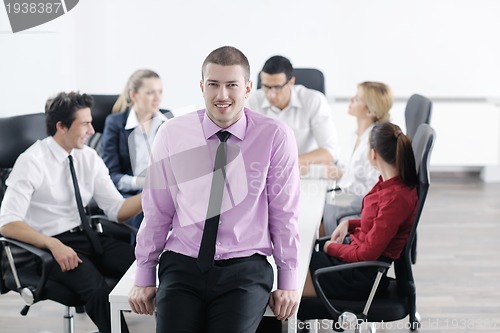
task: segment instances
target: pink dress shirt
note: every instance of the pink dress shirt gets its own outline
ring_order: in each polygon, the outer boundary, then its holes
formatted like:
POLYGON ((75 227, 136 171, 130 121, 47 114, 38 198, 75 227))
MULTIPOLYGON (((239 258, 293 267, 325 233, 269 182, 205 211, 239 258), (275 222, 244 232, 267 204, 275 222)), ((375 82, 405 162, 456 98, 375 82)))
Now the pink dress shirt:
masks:
MULTIPOLYGON (((299 238, 297 226, 300 185, 297 148, 292 131, 281 122, 253 112, 245 107, 243 116, 235 123, 226 129, 232 135, 228 138, 226 179, 217 238, 215 260, 221 260, 249 256, 253 254, 273 255, 278 269, 278 289, 298 289, 297 275, 299 238)), ((210 120, 203 109, 186 115, 170 119, 159 129, 153 145, 151 165, 148 170, 143 196, 144 219, 139 230, 136 249, 137 267, 135 285, 140 286, 151 286, 156 284, 155 269, 162 251, 171 251, 197 258, 208 207, 215 155, 219 141, 215 134, 222 129, 210 120)))

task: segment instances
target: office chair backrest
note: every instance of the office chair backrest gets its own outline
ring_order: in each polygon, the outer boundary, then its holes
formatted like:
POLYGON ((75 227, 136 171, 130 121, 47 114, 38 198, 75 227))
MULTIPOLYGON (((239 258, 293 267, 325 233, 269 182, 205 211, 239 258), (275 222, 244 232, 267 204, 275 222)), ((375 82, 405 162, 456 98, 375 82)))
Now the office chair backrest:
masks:
POLYGON ((106 117, 112 112, 112 108, 119 96, 120 95, 91 95, 94 100, 94 105, 92 108, 91 112, 93 120, 92 119, 92 124, 96 133, 102 133, 103 131, 106 117))
POLYGON ((430 183, 430 173, 429 168, 430 158, 435 140, 436 134, 433 128, 427 124, 421 124, 416 131, 415 137, 412 141, 412 147, 414 151, 415 158, 417 165, 417 170, 419 182, 418 187, 418 204, 415 219, 406 245, 400 258, 395 263, 395 269, 399 280, 398 285, 400 291, 406 295, 408 286, 407 281, 413 281, 411 265, 413 245, 416 236, 416 232, 426 199, 430 183))
POLYGON ((6 188, 5 182, 8 177, 13 166, 19 155, 35 142, 44 138, 47 136, 46 132, 45 117, 45 113, 37 113, 24 115, 0 118, 0 202, 2 201, 6 188))
POLYGON ((409 99, 406 105, 405 112, 405 120, 407 135, 411 140, 415 135, 416 131, 420 124, 430 124, 431 117, 432 111, 432 101, 422 95, 414 94, 409 99))
POLYGON ((18 156, 36 141, 47 137, 44 113, 37 113, 35 114, 31 114, 1 118, 0 119, 0 169, 12 168, 18 156))
MULTIPOLYGON (((295 68, 293 74, 296 79, 295 84, 305 85, 305 87, 319 91, 325 94, 325 79, 323 74, 320 70, 312 68, 295 68)), ((257 79, 257 89, 261 89, 261 83, 260 72, 257 79)))

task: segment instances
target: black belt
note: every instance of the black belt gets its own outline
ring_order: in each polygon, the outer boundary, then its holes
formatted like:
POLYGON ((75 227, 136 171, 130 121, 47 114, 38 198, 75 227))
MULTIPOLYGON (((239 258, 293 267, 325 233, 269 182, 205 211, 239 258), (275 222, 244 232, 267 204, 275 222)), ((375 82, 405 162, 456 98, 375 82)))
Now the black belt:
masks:
POLYGON ((83 227, 81 225, 79 226, 78 226, 74 228, 67 231, 68 232, 70 233, 81 232, 83 231, 83 227))
POLYGON ((71 229, 67 231, 66 231, 54 236, 55 237, 63 236, 68 235, 73 235, 79 233, 83 233, 83 229, 80 229, 80 227, 76 227, 71 229))
POLYGON ((214 266, 222 267, 231 265, 244 262, 259 260, 268 260, 265 258, 267 257, 260 254, 254 254, 252 255, 247 257, 233 258, 222 260, 215 260, 214 262, 214 266))
MULTIPOLYGON (((84 230, 81 224, 78 226, 73 228, 67 231, 60 234, 58 235, 83 232, 84 230)), ((93 228, 97 233, 101 233, 103 232, 101 223, 94 223, 93 228)))

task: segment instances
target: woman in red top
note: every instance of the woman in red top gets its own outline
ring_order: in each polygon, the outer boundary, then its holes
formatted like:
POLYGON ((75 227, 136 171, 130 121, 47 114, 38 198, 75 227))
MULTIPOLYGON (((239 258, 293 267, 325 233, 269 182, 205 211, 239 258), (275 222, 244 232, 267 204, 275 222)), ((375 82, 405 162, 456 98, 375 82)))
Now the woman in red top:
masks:
MULTIPOLYGON (((310 264, 310 273, 307 278, 303 293, 304 297, 317 297, 311 277, 316 269, 351 262, 382 260, 388 262, 399 258, 408 238, 416 212, 418 198, 416 188, 418 181, 415 165, 415 161, 410 139, 404 135, 399 127, 391 123, 376 124, 370 133, 368 157, 371 163, 380 173, 379 181, 364 198, 361 214, 361 218, 348 220, 341 222, 332 234, 331 239, 324 244, 323 252, 314 252, 310 264)), ((327 296, 331 298, 344 299, 365 299, 368 295, 378 269, 372 267, 331 273, 319 279, 327 296)), ((379 290, 387 286, 387 279, 385 275, 380 285, 379 290)))

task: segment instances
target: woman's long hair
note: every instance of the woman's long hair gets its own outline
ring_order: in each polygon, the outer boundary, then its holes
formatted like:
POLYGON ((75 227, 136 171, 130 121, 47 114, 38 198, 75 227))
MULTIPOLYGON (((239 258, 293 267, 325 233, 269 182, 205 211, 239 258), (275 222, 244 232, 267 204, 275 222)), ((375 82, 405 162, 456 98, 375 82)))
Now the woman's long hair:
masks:
POLYGON ((152 70, 146 69, 139 69, 132 74, 129 79, 124 89, 113 106, 112 113, 121 112, 132 106, 132 102, 130 98, 130 91, 137 92, 142 85, 144 79, 153 78, 160 78, 158 74, 152 70))
POLYGON ((395 166, 398 174, 402 182, 408 186, 411 187, 417 186, 418 182, 415 159, 410 139, 405 135, 397 125, 388 122, 388 123, 375 124, 370 134, 370 147, 375 150, 382 159, 388 163, 395 166))

